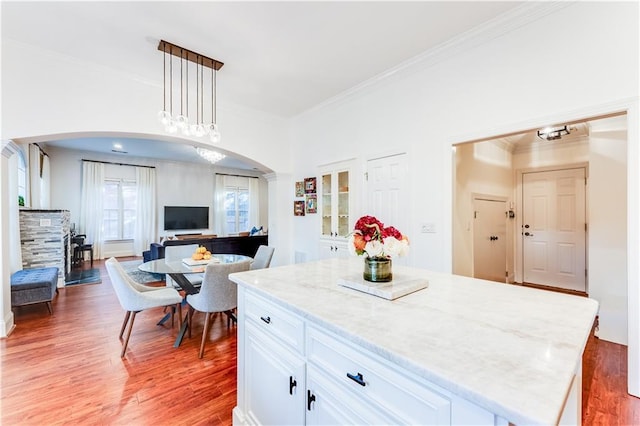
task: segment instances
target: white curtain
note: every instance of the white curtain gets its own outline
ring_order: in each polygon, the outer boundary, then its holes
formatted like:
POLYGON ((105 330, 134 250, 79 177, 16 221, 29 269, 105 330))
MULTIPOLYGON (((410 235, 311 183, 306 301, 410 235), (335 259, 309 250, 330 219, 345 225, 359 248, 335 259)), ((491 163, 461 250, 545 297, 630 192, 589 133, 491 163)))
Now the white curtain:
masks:
POLYGON ((42 154, 40 148, 34 144, 30 144, 28 150, 28 188, 29 206, 34 209, 44 208, 41 205, 41 156, 42 154))
POLYGON ((148 250, 151 243, 156 241, 157 230, 156 219, 156 169, 147 167, 136 167, 137 198, 136 217, 136 224, 134 246, 135 254, 141 257, 143 250, 148 250))
POLYGON ((49 159, 36 144, 30 144, 28 151, 28 187, 29 207, 36 209, 50 209, 50 176, 49 159))
POLYGON ((259 216, 260 208, 259 202, 260 198, 259 187, 259 179, 255 178, 247 178, 248 182, 249 196, 250 203, 249 212, 249 223, 250 229, 255 226, 256 228, 260 228, 259 216))
POLYGON ((16 153, 9 158, 9 179, 8 183, 9 189, 9 245, 9 260, 10 272, 12 273, 22 269, 21 245, 19 219, 18 196, 18 170, 19 154, 16 153))
POLYGON ((215 181, 214 213, 214 232, 220 237, 227 236, 225 220, 226 219, 225 208, 225 198, 224 194, 227 176, 219 174, 216 174, 215 181))
POLYGON ((102 237, 103 215, 103 194, 105 175, 104 164, 95 162, 83 161, 82 166, 82 178, 81 205, 79 225, 79 233, 87 235, 87 242, 93 244, 94 258, 101 259, 103 241, 102 237))
POLYGON ((51 209, 50 202, 50 164, 48 155, 42 155, 42 169, 40 183, 40 204, 42 209, 51 209))

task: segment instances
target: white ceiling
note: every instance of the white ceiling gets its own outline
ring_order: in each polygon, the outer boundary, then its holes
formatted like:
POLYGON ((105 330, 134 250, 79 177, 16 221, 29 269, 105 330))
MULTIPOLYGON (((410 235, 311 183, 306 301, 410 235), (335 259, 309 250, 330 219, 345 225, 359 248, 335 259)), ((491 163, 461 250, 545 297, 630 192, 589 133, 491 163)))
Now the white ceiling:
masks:
MULTIPOLYGON (((260 2, 147 2, 21 2, 1 1, 2 37, 29 44, 114 69, 162 85, 162 53, 156 49, 160 38, 226 63, 218 73, 218 109, 224 109, 225 103, 262 111, 282 117, 293 117, 440 44, 491 20, 525 2, 468 2, 446 1, 374 2, 310 1, 260 2)), ((97 147, 107 143, 102 149, 111 151, 111 141, 96 141, 92 146, 97 147)))

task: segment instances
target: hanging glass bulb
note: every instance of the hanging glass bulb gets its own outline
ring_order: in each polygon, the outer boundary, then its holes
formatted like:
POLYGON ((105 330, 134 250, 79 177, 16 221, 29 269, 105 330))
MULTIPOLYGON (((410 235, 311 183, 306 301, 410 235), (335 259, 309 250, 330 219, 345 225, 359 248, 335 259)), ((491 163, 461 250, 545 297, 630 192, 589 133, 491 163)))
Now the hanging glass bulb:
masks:
POLYGON ((186 127, 188 127, 188 120, 187 116, 181 114, 177 116, 175 121, 177 126, 179 129, 183 129, 186 127))
POLYGON ((168 123, 165 126, 165 131, 172 134, 177 132, 178 128, 175 121, 176 120, 170 119, 168 123))
POLYGON ((219 143, 221 139, 221 135, 219 131, 218 127, 216 123, 209 123, 207 127, 207 132, 209 135, 211 142, 215 143, 219 143))
POLYGON ((172 117, 171 116, 170 112, 163 110, 158 113, 158 120, 165 126, 167 126, 172 117))
POLYGON ((194 136, 199 137, 203 137, 206 133, 206 129, 204 125, 202 124, 195 124, 191 125, 191 132, 194 136))

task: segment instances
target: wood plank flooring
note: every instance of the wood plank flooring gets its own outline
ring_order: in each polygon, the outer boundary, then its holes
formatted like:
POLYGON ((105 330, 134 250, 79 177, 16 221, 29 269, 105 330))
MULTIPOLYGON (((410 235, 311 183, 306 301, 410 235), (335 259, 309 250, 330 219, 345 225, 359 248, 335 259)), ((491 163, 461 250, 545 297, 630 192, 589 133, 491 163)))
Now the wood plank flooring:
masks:
MULTIPOLYGON (((102 283, 64 287, 53 301, 54 314, 50 317, 45 304, 15 308, 16 329, 9 338, 0 340, 0 425, 120 424, 140 425, 188 424, 193 425, 229 425, 232 421, 231 409, 236 405, 236 328, 226 328, 226 320, 220 316, 215 319, 203 360, 197 358, 204 315, 196 315, 193 337, 184 339, 181 348, 172 348, 178 327, 156 326, 163 309, 148 310, 138 314, 125 359, 120 358, 121 343, 117 337, 125 314, 117 300, 102 261, 93 263, 102 273, 102 283)), ((626 347, 590 338, 583 362, 583 425, 640 425, 640 400, 626 394, 626 347)))

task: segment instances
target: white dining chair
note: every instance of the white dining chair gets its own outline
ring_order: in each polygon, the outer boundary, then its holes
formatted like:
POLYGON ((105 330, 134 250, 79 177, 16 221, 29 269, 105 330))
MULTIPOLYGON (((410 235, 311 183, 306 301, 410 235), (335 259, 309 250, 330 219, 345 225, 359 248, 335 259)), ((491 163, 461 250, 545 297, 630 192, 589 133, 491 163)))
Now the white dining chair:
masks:
POLYGON ((267 268, 269 267, 275 250, 273 247, 266 246, 264 245, 260 245, 255 255, 252 263, 250 269, 253 270, 267 268))
POLYGON ((195 310, 205 313, 205 321, 199 353, 199 358, 202 358, 204 354, 204 348, 211 325, 213 315, 221 312, 226 313, 229 317, 233 316, 231 310, 237 308, 237 284, 228 279, 229 274, 249 270, 250 266, 250 260, 241 262, 224 264, 220 263, 212 263, 208 264, 205 270, 204 277, 199 294, 187 295, 186 299, 189 306, 188 321, 189 335, 190 337, 193 323, 192 318, 195 310))
MULTIPOLYGON (((187 245, 165 246, 165 261, 169 262, 174 261, 180 261, 185 258, 191 258, 192 255, 199 246, 196 244, 191 244, 187 245)), ((185 278, 195 287, 199 287, 202 284, 204 273, 195 273, 193 274, 184 274, 185 278)), ((166 278, 166 285, 169 287, 180 287, 167 273, 166 278)))
POLYGON ((124 357, 134 323, 137 313, 147 309, 176 305, 178 310, 181 323, 181 308, 182 296, 173 288, 145 286, 136 282, 129 276, 116 259, 112 257, 105 262, 105 264, 109 277, 118 299, 121 305, 126 312, 119 336, 121 340, 128 323, 129 325, 123 345, 120 357, 124 357))

